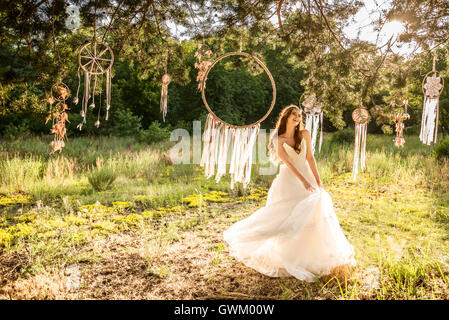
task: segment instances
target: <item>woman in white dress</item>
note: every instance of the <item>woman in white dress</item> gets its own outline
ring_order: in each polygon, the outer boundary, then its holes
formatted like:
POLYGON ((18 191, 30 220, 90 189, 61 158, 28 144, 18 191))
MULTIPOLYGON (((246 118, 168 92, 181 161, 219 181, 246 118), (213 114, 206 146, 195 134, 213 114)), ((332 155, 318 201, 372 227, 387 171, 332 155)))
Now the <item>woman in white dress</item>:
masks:
POLYGON ((268 192, 266 204, 247 218, 236 223, 223 233, 224 240, 229 244, 230 254, 246 265, 268 276, 275 277, 293 276, 301 280, 312 281, 318 276, 330 274, 335 267, 346 265, 355 266, 354 251, 342 231, 333 207, 332 199, 322 186, 313 154, 311 150, 311 140, 309 131, 299 128, 302 121, 301 109, 291 104, 281 111, 274 132, 270 138, 269 149, 270 158, 276 163, 283 162, 268 192))

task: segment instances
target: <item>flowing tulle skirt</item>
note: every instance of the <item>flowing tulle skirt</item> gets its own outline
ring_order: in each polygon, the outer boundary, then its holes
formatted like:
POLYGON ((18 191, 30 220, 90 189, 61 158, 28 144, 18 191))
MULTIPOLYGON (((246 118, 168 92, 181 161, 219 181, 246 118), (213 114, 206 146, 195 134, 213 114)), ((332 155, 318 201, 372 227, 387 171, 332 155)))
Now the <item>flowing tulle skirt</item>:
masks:
POLYGON ((281 165, 280 171, 269 190, 266 205, 247 218, 236 223, 223 233, 224 239, 229 245, 231 255, 248 266, 266 275, 273 277, 293 276, 301 280, 313 281, 315 277, 329 274, 335 267, 343 265, 355 266, 354 251, 342 231, 335 213, 331 197, 323 188, 319 188, 313 182, 310 169, 306 166, 301 169, 311 184, 317 187, 314 192, 307 191, 304 186, 291 172, 285 165, 281 165))

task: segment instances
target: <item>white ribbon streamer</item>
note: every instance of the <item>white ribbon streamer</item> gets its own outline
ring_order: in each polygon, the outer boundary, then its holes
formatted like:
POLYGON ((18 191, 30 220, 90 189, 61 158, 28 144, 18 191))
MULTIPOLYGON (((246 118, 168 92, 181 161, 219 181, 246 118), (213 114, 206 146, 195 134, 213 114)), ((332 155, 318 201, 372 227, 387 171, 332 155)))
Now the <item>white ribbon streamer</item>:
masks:
POLYGON ((236 182, 242 182, 244 189, 250 183, 253 147, 255 143, 260 129, 260 124, 250 128, 232 128, 216 120, 209 114, 207 118, 203 135, 203 152, 200 163, 200 166, 205 168, 205 175, 208 179, 215 173, 215 167, 217 168, 216 172, 215 181, 218 183, 222 176, 226 175, 226 167, 229 150, 231 151, 231 157, 229 171, 231 178, 231 190, 236 182))

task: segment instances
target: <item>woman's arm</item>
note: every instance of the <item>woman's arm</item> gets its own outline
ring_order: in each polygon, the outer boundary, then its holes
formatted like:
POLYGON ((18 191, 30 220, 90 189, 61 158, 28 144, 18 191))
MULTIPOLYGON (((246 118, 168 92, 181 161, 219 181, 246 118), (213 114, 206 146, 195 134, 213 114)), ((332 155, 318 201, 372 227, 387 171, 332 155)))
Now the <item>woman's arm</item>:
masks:
POLYGON ((316 162, 312 151, 311 141, 311 137, 309 131, 307 130, 302 130, 302 137, 306 139, 307 151, 306 158, 308 162, 316 181, 317 185, 322 188, 321 182, 317 168, 316 162))
POLYGON ((299 172, 291 162, 283 146, 284 142, 280 139, 279 139, 274 143, 278 143, 278 149, 277 147, 278 156, 294 174, 304 185, 307 190, 312 191, 314 190, 314 188, 299 172))

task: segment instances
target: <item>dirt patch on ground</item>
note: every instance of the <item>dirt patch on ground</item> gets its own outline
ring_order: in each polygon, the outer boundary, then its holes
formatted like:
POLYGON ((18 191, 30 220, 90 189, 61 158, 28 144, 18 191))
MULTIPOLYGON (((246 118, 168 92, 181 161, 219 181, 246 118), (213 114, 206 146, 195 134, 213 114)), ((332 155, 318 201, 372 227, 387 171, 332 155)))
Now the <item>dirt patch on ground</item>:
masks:
POLYGON ((57 273, 43 273, 15 280, 8 283, 0 290, 0 299, 9 299, 28 300, 35 299, 39 300, 52 299, 62 299, 66 298, 65 293, 66 292, 65 285, 65 280, 63 276, 57 273))
POLYGON ((63 299, 65 290, 64 287, 64 277, 57 273, 40 273, 35 275, 23 276, 24 270, 30 263, 29 256, 23 253, 12 252, 8 253, 0 252, 0 299, 63 299))
POLYGON ((156 239, 164 239, 170 231, 164 230, 158 238, 154 237, 156 230, 137 230, 108 235, 102 239, 91 242, 76 250, 76 254, 91 257, 77 262, 71 265, 51 266, 54 270, 27 278, 19 278, 20 271, 24 264, 25 257, 0 255, 0 275, 7 281, 0 289, 0 297, 8 299, 166 299, 321 299, 333 298, 330 294, 320 292, 323 282, 309 283, 292 278, 270 278, 250 268, 230 257, 227 246, 222 238, 222 234, 235 220, 249 215, 259 208, 261 204, 253 204, 231 215, 225 210, 215 218, 203 221, 200 225, 185 229, 178 229, 164 241, 156 239))
POLYGON ((148 265, 145 259, 136 254, 119 254, 96 264, 89 264, 81 267, 81 281, 82 289, 70 295, 74 298, 105 299, 141 299, 145 292, 150 291, 153 285, 159 281, 157 277, 153 277, 147 270, 148 265))
POLYGON ((267 277, 243 265, 228 257, 226 251, 213 250, 220 243, 214 239, 201 238, 193 232, 184 235, 183 239, 171 243, 161 255, 156 258, 149 259, 145 254, 144 247, 135 246, 133 252, 120 252, 98 263, 88 263, 80 266, 81 276, 81 288, 66 297, 70 298, 111 299, 217 299, 222 298, 233 299, 264 299, 277 298, 279 291, 278 280, 267 277))
POLYGON ((6 253, 0 249, 0 295, 4 293, 2 291, 4 286, 5 286, 11 282, 15 281, 19 277, 22 270, 28 263, 28 259, 25 254, 13 252, 14 253, 6 253))

